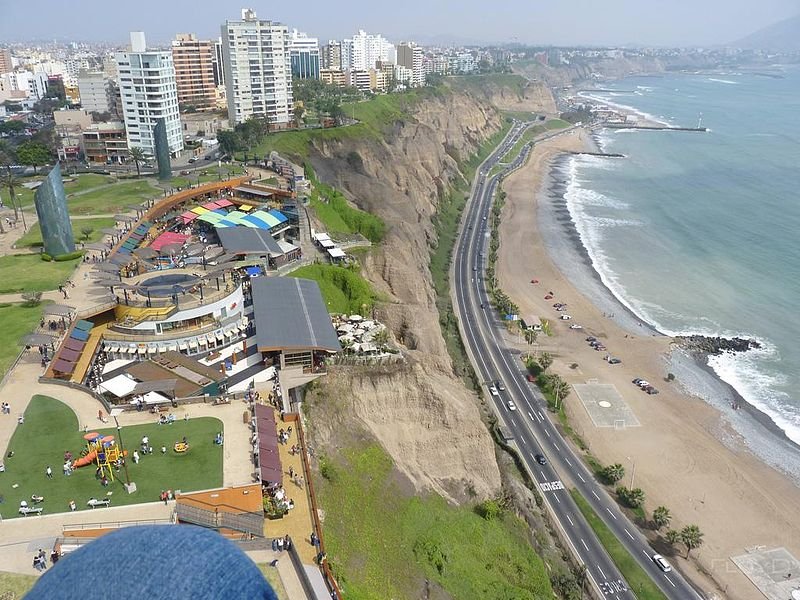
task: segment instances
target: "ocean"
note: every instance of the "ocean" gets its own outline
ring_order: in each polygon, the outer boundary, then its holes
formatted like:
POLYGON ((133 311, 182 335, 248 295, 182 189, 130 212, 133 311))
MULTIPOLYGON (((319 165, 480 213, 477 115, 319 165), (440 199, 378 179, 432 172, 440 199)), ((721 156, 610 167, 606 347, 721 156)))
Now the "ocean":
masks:
POLYGON ((683 74, 635 78, 603 85, 609 92, 591 92, 591 96, 629 108, 670 125, 695 127, 700 117, 708 133, 621 130, 600 130, 599 142, 604 152, 624 153, 625 159, 570 157, 560 164, 567 209, 594 267, 607 288, 640 319, 667 335, 740 336, 759 340, 762 350, 710 358, 709 367, 753 406, 765 414, 795 443, 800 444, 800 174, 800 69, 792 68, 780 79, 749 74, 701 75, 683 74))

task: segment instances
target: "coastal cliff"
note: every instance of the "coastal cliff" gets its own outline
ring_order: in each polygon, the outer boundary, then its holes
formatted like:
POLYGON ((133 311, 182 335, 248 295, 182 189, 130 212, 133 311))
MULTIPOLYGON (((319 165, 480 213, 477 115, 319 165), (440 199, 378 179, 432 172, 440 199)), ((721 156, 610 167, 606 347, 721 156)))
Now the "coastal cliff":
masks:
MULTIPOLYGON (((497 86, 446 89, 424 99, 390 125, 384 137, 312 141, 310 161, 320 179, 342 191, 357 206, 382 218, 387 225, 386 237, 363 260, 363 274, 385 300, 377 305, 374 316, 386 323, 407 357, 407 365, 379 372, 344 368, 335 370, 309 397, 313 405, 316 395, 330 396, 331 390, 340 389, 339 404, 385 447, 397 467, 419 490, 430 489, 456 503, 469 497, 487 498, 499 493, 500 476, 490 435, 481 420, 477 397, 457 378, 440 329, 434 288, 429 268, 430 251, 438 242, 433 220, 439 204, 454 182, 465 178, 460 165, 502 127, 502 117, 495 104, 523 106, 532 111, 547 108, 543 103, 497 86)), ((326 419, 316 419, 315 424, 324 428, 326 419)))

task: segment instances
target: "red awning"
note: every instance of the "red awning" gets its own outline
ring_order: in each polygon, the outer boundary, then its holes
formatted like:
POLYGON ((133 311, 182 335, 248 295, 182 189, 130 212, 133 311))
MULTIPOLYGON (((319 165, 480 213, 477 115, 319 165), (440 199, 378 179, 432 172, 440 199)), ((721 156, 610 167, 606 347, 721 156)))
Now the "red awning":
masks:
POLYGON ((64 342, 62 348, 69 349, 77 352, 81 352, 85 346, 85 342, 78 340, 74 338, 67 338, 64 342))
POLYGON ((217 206, 221 208, 226 207, 233 206, 233 202, 227 199, 220 199, 216 201, 217 206))
POLYGON ((190 211, 181 214, 181 218, 183 219, 184 224, 186 224, 194 220, 195 219, 199 216, 198 214, 190 211))
POLYGON ((63 359, 63 360, 75 363, 81 355, 82 352, 73 350, 67 348, 63 348, 59 354, 59 359, 63 359))
POLYGON ((188 240, 190 236, 167 231, 163 233, 156 238, 149 247, 159 252, 164 246, 171 244, 183 244, 188 240))
POLYGON ((60 359, 56 359, 53 363, 52 367, 54 371, 66 374, 70 374, 74 371, 75 367, 75 363, 60 359))

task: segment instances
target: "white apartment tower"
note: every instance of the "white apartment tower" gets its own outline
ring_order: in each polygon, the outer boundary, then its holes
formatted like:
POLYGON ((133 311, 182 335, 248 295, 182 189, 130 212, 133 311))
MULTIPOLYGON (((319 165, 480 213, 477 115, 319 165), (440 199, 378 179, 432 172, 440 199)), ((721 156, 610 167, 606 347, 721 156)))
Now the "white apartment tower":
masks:
POLYGON ((151 156, 155 156, 155 142, 154 129, 159 119, 164 118, 170 152, 174 157, 184 148, 179 111, 176 81, 172 52, 168 50, 147 50, 143 32, 131 32, 131 51, 116 53, 116 60, 123 116, 127 134, 129 148, 138 147, 151 156))
POLYGON ((410 85, 415 87, 424 85, 425 81, 424 62, 424 52, 422 47, 412 42, 401 42, 397 48, 397 65, 404 67, 411 70, 412 74, 410 85))
POLYGON ((114 101, 111 80, 107 78, 103 72, 82 70, 78 72, 77 80, 82 108, 87 111, 101 113, 110 113, 114 111, 114 101))
POLYGON ((396 63, 396 54, 394 46, 379 34, 369 34, 360 29, 357 34, 351 40, 345 40, 342 45, 342 58, 343 68, 355 70, 364 70, 375 69, 377 61, 396 63))
POLYGON ((258 19, 253 10, 242 9, 241 21, 227 21, 221 28, 226 92, 230 125, 234 125, 243 122, 252 117, 266 118, 270 124, 286 126, 293 118, 292 76, 288 28, 282 24, 258 19))

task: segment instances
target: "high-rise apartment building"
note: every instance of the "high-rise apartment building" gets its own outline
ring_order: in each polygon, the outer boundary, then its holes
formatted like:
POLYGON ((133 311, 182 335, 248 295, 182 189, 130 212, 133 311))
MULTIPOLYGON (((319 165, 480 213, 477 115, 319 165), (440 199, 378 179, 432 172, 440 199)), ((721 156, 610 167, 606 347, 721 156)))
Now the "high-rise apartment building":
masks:
POLYGON ((214 42, 214 54, 213 58, 214 80, 215 85, 220 86, 225 86, 224 58, 221 37, 218 41, 214 42))
POLYGON ((81 101, 81 105, 83 109, 89 112, 104 113, 110 113, 114 112, 114 103, 112 83, 103 72, 92 72, 83 70, 78 72, 77 82, 81 101))
POLYGON ((289 42, 289 49, 291 64, 291 72, 293 78, 302 79, 319 79, 320 65, 320 52, 318 39, 307 36, 308 35, 295 29, 290 33, 289 42))
POLYGON ((172 44, 172 52, 179 105, 183 110, 190 106, 199 110, 213 109, 215 105, 215 89, 213 63, 214 50, 212 41, 198 40, 194 34, 178 34, 172 44))
POLYGON ((293 103, 291 66, 288 28, 284 25, 266 20, 259 20, 253 10, 243 8, 240 20, 228 21, 221 26, 223 49, 226 93, 230 124, 235 125, 255 116, 265 118, 272 124, 285 127, 292 119, 293 103))
POLYGON ((321 64, 323 69, 332 70, 343 70, 342 59, 342 44, 335 40, 330 40, 322 49, 321 56, 321 64))
POLYGON ((13 71, 13 64, 12 57, 10 49, 6 48, 0 48, 0 74, 1 74, 13 71))
POLYGON ((396 62, 396 54, 394 46, 379 34, 367 34, 364 30, 360 30, 352 39, 342 44, 342 56, 343 68, 348 68, 354 70, 365 70, 374 69, 378 61, 396 62), (343 67, 346 62, 348 67, 343 67))
POLYGON ((169 149, 171 154, 176 155, 184 148, 183 144, 173 58, 170 51, 157 50, 147 51, 144 32, 131 32, 131 51, 117 53, 115 57, 117 65, 122 111, 130 149, 137 146, 150 155, 155 155, 155 144, 154 129, 160 118, 165 120, 169 149))
POLYGON ((409 82, 411 86, 420 86, 425 84, 425 76, 423 63, 424 61, 424 52, 422 47, 412 42, 401 42, 397 47, 397 64, 411 70, 412 74, 411 81, 409 82))

